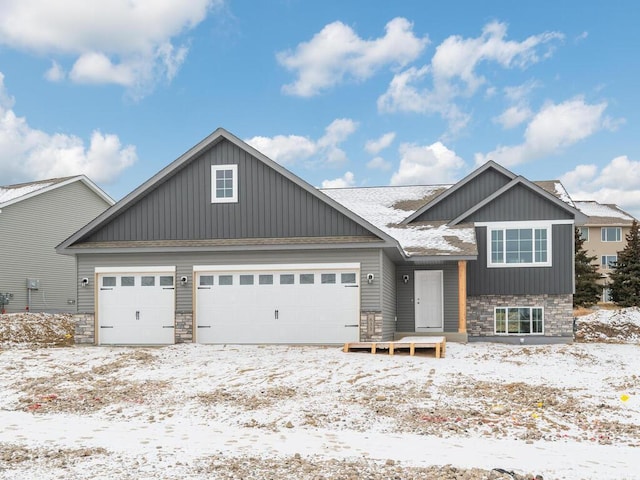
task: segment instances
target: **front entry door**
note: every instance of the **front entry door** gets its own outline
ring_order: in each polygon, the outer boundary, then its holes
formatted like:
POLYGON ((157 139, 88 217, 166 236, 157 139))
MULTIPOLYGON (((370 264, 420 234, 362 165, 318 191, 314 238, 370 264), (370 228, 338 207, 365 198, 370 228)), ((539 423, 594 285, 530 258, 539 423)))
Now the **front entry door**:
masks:
POLYGON ((415 305, 415 324, 416 332, 424 331, 422 332, 432 331, 439 332, 443 331, 443 272, 439 270, 420 270, 414 272, 415 284, 415 293, 414 297, 415 305))

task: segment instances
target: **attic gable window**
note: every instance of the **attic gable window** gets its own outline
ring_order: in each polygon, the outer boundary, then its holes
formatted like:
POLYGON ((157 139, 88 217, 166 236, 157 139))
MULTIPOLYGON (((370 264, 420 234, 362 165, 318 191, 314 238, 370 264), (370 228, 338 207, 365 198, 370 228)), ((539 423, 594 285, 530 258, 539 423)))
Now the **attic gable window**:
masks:
POLYGON ((212 194, 212 203, 236 203, 238 200, 238 165, 211 165, 211 172, 212 194))
POLYGON ((551 266, 551 225, 544 225, 506 224, 487 227, 488 239, 488 250, 487 267, 516 267, 551 266))

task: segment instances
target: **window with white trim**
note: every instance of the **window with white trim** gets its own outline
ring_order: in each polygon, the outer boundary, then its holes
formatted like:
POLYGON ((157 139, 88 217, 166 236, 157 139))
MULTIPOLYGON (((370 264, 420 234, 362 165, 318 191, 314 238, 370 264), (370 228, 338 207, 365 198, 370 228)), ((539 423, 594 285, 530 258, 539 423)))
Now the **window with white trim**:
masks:
POLYGON ((515 334, 519 335, 528 334, 543 334, 543 307, 496 307, 494 315, 495 325, 495 334, 515 334))
POLYGON ((601 257, 601 267, 604 269, 611 269, 615 268, 615 264, 617 261, 617 255, 604 255, 602 256, 601 257))
POLYGON ((589 228, 587 227, 579 227, 579 231, 580 237, 583 241, 588 242, 589 240, 589 228))
POLYGON ((622 237, 621 234, 621 227, 601 227, 601 242, 620 242, 622 237))
POLYGON ((238 201, 238 165, 211 165, 211 172, 212 194, 212 203, 234 203, 238 201))
POLYGON ((505 227, 488 227, 488 266, 551 266, 551 225, 536 227, 511 228, 505 227))

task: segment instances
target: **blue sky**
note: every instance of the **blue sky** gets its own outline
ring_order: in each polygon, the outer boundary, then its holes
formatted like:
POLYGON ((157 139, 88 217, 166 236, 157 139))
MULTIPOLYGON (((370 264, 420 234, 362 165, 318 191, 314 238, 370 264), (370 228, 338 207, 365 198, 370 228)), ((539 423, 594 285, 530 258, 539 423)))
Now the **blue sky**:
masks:
POLYGON ((639 86, 640 7, 634 1, 442 2, 410 1, 263 1, 203 0, 152 2, 64 0, 0 0, 0 185, 84 173, 118 200, 221 125, 315 186, 365 186, 399 184, 434 184, 455 182, 489 158, 532 180, 561 179, 573 198, 615 203, 640 217, 640 101, 639 86))

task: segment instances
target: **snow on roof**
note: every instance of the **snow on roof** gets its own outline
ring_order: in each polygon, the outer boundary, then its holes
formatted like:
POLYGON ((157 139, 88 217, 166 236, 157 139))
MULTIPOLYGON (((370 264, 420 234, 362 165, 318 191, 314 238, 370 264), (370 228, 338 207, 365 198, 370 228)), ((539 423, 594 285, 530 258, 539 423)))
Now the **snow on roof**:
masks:
POLYGON ((421 222, 404 225, 400 223, 412 213, 451 186, 449 185, 429 186, 370 187, 360 188, 321 189, 321 191, 345 207, 397 240, 408 256, 439 255, 476 255, 475 230, 473 225, 447 226, 445 222, 421 222))
POLYGON ((53 182, 38 182, 30 184, 24 184, 13 186, 0 187, 0 203, 7 202, 41 189, 45 188, 53 184, 53 182))
POLYGON ((623 220, 623 222, 616 222, 619 223, 626 223, 631 224, 634 218, 613 204, 602 204, 595 201, 576 201, 575 204, 580 211, 589 217, 590 217, 586 224, 602 221, 611 220, 623 220))
POLYGON ((574 203, 564 186, 559 180, 549 180, 545 181, 538 181, 532 182, 558 198, 569 205, 575 207, 574 203))

